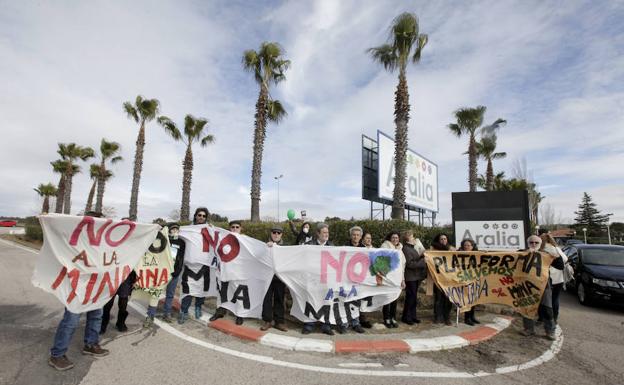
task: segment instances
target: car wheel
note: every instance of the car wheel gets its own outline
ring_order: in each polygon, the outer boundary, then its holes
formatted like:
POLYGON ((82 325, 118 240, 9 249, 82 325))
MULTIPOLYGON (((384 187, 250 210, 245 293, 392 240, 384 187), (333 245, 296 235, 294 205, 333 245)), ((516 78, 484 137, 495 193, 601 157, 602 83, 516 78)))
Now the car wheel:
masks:
POLYGON ((590 305, 589 294, 586 289, 582 282, 579 282, 579 283, 577 287, 577 294, 579 302, 583 305, 588 306, 590 305))

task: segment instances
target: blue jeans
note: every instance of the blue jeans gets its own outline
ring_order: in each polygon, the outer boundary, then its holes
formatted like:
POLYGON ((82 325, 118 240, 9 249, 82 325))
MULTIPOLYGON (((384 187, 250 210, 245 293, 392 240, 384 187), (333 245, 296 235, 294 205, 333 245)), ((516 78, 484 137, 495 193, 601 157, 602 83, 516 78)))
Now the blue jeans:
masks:
POLYGON ((188 295, 186 297, 182 298, 181 305, 181 310, 179 310, 183 313, 188 313, 188 310, 191 304, 193 298, 195 298, 195 307, 201 307, 206 299, 203 297, 195 297, 188 295))
POLYGON ((179 276, 175 276, 177 277, 172 277, 166 288, 166 295, 163 312, 166 316, 171 314, 172 304, 176 289, 179 278, 179 276))
MULTIPOLYGON (((73 335, 78 325, 81 314, 79 313, 73 313, 66 309, 65 310, 63 318, 59 324, 55 335, 53 347, 52 347, 50 352, 53 357, 59 357, 65 354, 67 351, 73 335)), ((97 309, 86 313, 87 319, 85 328, 84 341, 84 345, 93 345, 99 343, 99 332, 101 327, 102 317, 102 309, 97 309)))

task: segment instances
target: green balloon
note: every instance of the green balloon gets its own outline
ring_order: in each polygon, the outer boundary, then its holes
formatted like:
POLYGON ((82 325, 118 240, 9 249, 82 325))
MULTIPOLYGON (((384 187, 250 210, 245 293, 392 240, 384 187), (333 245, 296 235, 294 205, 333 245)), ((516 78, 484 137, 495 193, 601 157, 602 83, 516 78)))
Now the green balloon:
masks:
POLYGON ((294 210, 293 209, 289 209, 287 212, 287 216, 289 220, 293 220, 295 218, 295 214, 296 215, 294 210))

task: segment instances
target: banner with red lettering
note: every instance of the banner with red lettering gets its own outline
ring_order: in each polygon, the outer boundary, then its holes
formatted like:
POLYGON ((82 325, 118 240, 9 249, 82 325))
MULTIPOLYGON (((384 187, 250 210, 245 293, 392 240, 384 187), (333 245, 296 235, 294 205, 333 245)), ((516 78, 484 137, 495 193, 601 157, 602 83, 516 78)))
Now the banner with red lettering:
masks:
POLYGON ((32 280, 34 285, 53 294, 72 312, 80 313, 100 308, 114 295, 118 287, 127 277, 137 264, 155 238, 160 226, 155 224, 141 224, 125 220, 120 221, 102 218, 84 217, 56 214, 48 214, 39 217, 44 236, 44 243, 39 255, 32 280))
POLYGON ((401 283, 403 279, 403 263, 401 253, 397 250, 348 247, 303 246, 275 246, 271 248, 276 274, 288 287, 293 299, 291 315, 304 322, 313 322, 317 321, 334 324, 349 324, 351 320, 359 316, 360 311, 374 311, 398 298, 401 291, 401 283))
POLYGON ((218 305, 231 311, 239 317, 261 318, 263 298, 267 291, 273 276, 273 265, 266 244, 253 238, 208 225, 196 225, 180 227, 180 237, 186 242, 185 251, 185 269, 182 275, 181 289, 181 298, 189 295, 197 297, 217 297, 218 305))

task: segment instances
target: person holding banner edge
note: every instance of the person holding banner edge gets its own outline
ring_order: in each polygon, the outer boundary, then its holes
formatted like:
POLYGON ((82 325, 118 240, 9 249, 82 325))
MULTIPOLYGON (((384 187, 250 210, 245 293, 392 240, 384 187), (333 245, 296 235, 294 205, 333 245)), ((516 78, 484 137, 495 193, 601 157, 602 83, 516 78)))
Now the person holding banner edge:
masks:
MULTIPOLYGON (((405 257, 402 251, 403 246, 400 242, 400 236, 398 231, 391 231, 386 237, 380 248, 391 249, 395 249, 399 251, 401 262, 401 268, 403 271, 401 275, 404 278, 405 261, 405 257)), ((396 313, 398 298, 390 303, 383 306, 382 308, 383 322, 386 328, 396 328, 399 326, 396 322, 396 313)), ((401 289, 405 289, 405 281, 402 279, 401 285, 401 289)))
MULTIPOLYGON (((550 278, 549 278, 543 293, 538 310, 538 312, 543 321, 546 335, 546 338, 553 341, 556 339, 555 334, 556 327, 554 320, 552 305, 552 288, 550 278)), ((530 253, 539 253, 542 245, 542 239, 536 235, 532 235, 527 238, 527 243, 529 247, 527 251, 530 253)), ((523 331, 520 333, 525 336, 535 336, 535 320, 523 316, 523 331)), ((550 256, 553 260, 558 257, 546 252, 541 255, 550 256)))
MULTIPOLYGON (((65 355, 69 347, 71 340, 80 320, 81 313, 74 313, 65 308, 64 315, 57 328, 54 339, 53 345, 50 351, 50 356, 48 360, 48 364, 59 371, 73 369, 74 365, 65 355)), ((84 346, 81 354, 97 357, 102 357, 109 354, 109 350, 100 347, 99 342, 99 334, 101 327, 103 309, 97 309, 86 312, 87 321, 85 326, 84 339, 84 346)), ((103 217, 101 213, 91 211, 84 214, 88 216, 99 218, 103 217)))
MULTIPOLYGON (((433 285, 434 301, 434 322, 439 324, 443 323, 448 326, 452 325, 450 318, 450 313, 453 305, 443 291, 435 284, 433 285)), ((447 234, 443 233, 439 233, 434 238, 431 247, 432 250, 440 250, 442 251, 455 250, 449 243, 449 238, 447 234)))
POLYGON ((420 240, 415 238, 412 230, 407 230, 402 233, 403 248, 402 250, 405 257, 405 271, 404 275, 405 283, 405 294, 403 312, 401 319, 402 322, 409 325, 417 324, 421 322, 417 317, 417 294, 419 285, 426 276, 427 267, 424 257, 425 249, 420 240))
MULTIPOLYGON (((475 317, 475 308, 476 307, 472 306, 469 311, 464 313, 464 323, 468 325, 473 326, 481 323, 475 317)), ((472 239, 465 239, 461 241, 460 247, 457 251, 468 251, 466 252, 474 251, 478 251, 477 245, 475 243, 472 239)))
POLYGON ((174 259, 174 269, 171 275, 171 279, 166 288, 166 294, 163 311, 163 322, 172 323, 171 313, 173 300, 179 278, 184 266, 184 256, 186 243, 178 237, 179 231, 179 223, 168 223, 169 237, 169 241, 171 250, 171 254, 174 259))
MULTIPOLYGON (((306 243, 306 245, 329 246, 334 246, 332 242, 329 239, 329 226, 324 223, 318 223, 317 225, 316 238, 306 243)), ((305 322, 302 330, 302 334, 310 334, 314 328, 317 322, 305 322)), ((321 330, 323 334, 330 335, 335 335, 331 328, 331 323, 321 323, 321 330)))
MULTIPOLYGON (((344 246, 359 247, 363 247, 365 246, 361 243, 363 230, 358 226, 354 226, 349 229, 349 233, 350 239, 344 246)), ((351 322, 351 326, 353 330, 360 334, 365 332, 364 327, 370 328, 372 326, 362 311, 360 309, 359 317, 354 317, 351 322)), ((342 326, 338 328, 338 332, 341 334, 347 333, 347 327, 342 326)))
MULTIPOLYGON (((195 298, 195 318, 200 319, 202 315, 202 306, 205 301, 205 297, 195 297, 188 295, 183 297, 181 301, 181 306, 178 321, 179 324, 183 324, 188 317, 188 310, 190 307, 193 298, 195 298)), ((198 207, 194 214, 193 221, 193 225, 197 225, 208 224, 207 222, 209 213, 207 208, 203 207, 198 207)))
MULTIPOLYGON (((260 330, 265 331, 273 327, 284 332, 288 331, 284 323, 285 304, 284 303, 286 285, 275 275, 274 275, 268 290, 264 298, 262 310, 262 319, 264 323, 260 328, 260 330)), ((267 247, 281 246, 283 243, 282 237, 283 229, 276 224, 271 230, 269 243, 267 241, 267 247)))

